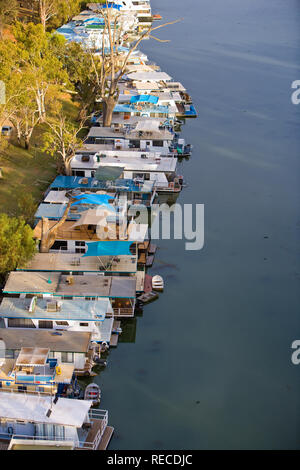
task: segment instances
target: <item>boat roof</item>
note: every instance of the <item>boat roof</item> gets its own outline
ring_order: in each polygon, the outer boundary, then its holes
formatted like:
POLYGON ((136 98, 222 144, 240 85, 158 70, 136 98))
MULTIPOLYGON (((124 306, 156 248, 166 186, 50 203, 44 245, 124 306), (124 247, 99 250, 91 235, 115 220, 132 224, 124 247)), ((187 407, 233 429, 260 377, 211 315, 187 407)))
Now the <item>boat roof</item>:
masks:
POLYGON ((170 108, 168 106, 158 105, 151 105, 151 102, 149 106, 150 107, 146 107, 142 110, 137 108, 136 104, 127 104, 117 103, 114 109, 114 113, 137 113, 146 112, 164 114, 165 114, 167 117, 170 112, 170 108))
POLYGON ((71 176, 66 176, 60 175, 55 178, 50 187, 53 188, 81 189, 84 190, 93 189, 97 190, 105 191, 109 190, 109 195, 113 191, 125 192, 150 193, 154 190, 154 183, 149 181, 144 181, 143 184, 137 184, 134 180, 130 179, 119 179, 112 181, 100 181, 95 178, 87 178, 71 176))
POLYGON ((136 281, 134 277, 116 276, 106 276, 94 274, 95 275, 86 275, 74 276, 74 280, 73 284, 69 284, 65 281, 67 276, 63 275, 61 276, 61 280, 56 293, 57 295, 72 296, 94 296, 116 298, 135 298, 136 294, 136 281))
POLYGON ((135 298, 136 292, 136 281, 134 277, 124 276, 103 276, 102 274, 82 275, 73 276, 72 284, 66 281, 69 276, 65 275, 60 272, 51 272, 47 273, 43 272, 27 271, 18 271, 10 273, 8 280, 2 292, 10 293, 50 294, 57 296, 70 296, 83 297, 88 296, 98 297, 135 298), (51 284, 47 281, 51 279, 51 284))
POLYGON ((68 203, 69 199, 66 196, 67 191, 65 190, 61 191, 50 191, 47 195, 44 200, 45 203, 53 203, 64 204, 68 203))
MULTIPOLYGON (((112 241, 127 241, 128 237, 128 233, 129 225, 127 227, 122 225, 118 226, 115 221, 111 222, 103 219, 104 222, 103 227, 105 227, 106 231, 102 233, 98 234, 96 230, 90 230, 86 227, 83 229, 74 228, 74 221, 67 221, 62 224, 59 228, 56 235, 56 240, 68 240, 89 242, 96 241, 103 241, 107 240, 112 241)), ((41 240, 42 220, 39 220, 35 227, 34 232, 34 237, 41 240)), ((49 220, 49 228, 53 227, 57 222, 54 220, 49 220)), ((49 286, 45 286, 50 288, 46 290, 45 293, 52 291, 49 286)), ((101 231, 101 222, 99 227, 101 231)), ((95 223, 93 221, 93 226, 95 223)))
POLYGON ((106 157, 102 157, 98 162, 96 157, 91 157, 89 162, 82 162, 80 156, 81 155, 76 155, 73 159, 71 163, 72 168, 81 169, 79 168, 96 169, 105 166, 119 167, 124 168, 124 171, 129 171, 131 170, 136 171, 175 172, 177 163, 177 157, 158 157, 148 156, 150 152, 140 152, 140 156, 123 156, 121 152, 117 151, 115 156, 108 156, 108 152, 106 152, 106 157), (144 159, 141 155, 143 154, 147 156, 144 159))
POLYGON ((172 78, 166 73, 164 72, 150 71, 148 72, 136 72, 128 73, 127 75, 129 79, 137 81, 155 81, 153 82, 162 81, 170 81, 172 78))
POLYGON ((51 272, 47 273, 41 272, 31 272, 14 271, 10 272, 6 283, 3 289, 3 293, 26 293, 37 294, 42 293, 47 294, 51 294, 55 293, 58 287, 60 281, 61 273, 59 272, 51 272))
POLYGON ((92 405, 92 401, 88 400, 74 400, 66 398, 59 398, 54 405, 52 396, 40 396, 8 392, 10 393, 2 392, 0 403, 0 413, 1 419, 16 420, 21 420, 33 423, 45 423, 80 428, 84 422, 92 405), (45 416, 50 408, 52 411, 49 417, 45 416))
POLYGON ((50 320, 92 321, 104 321, 105 317, 107 313, 112 313, 112 309, 110 301, 108 298, 103 298, 96 301, 88 301, 73 299, 74 300, 63 299, 59 301, 58 311, 49 311, 47 307, 49 302, 45 299, 39 298, 36 299, 36 304, 33 312, 29 312, 29 309, 32 299, 24 298, 20 298, 4 297, 0 305, 0 318, 24 318, 50 320))
POLYGON ((97 257, 99 256, 84 257, 79 254, 67 253, 59 252, 61 253, 36 253, 34 257, 25 265, 19 268, 19 270, 32 271, 46 271, 89 272, 97 272, 102 271, 135 273, 137 268, 137 260, 136 256, 121 255, 117 257, 105 256, 97 257))
POLYGON ((23 347, 30 347, 34 344, 37 347, 47 347, 53 352, 67 352, 86 353, 90 344, 91 336, 91 332, 63 331, 56 332, 52 330, 48 330, 29 328, 25 329, 15 328, 0 328, 0 337, 7 349, 15 350, 19 350, 23 347))
POLYGON ((114 318, 112 317, 110 318, 104 318, 106 319, 102 322, 97 324, 97 326, 99 331, 100 339, 98 339, 102 342, 110 343, 114 321, 114 318))
POLYGON ((18 356, 16 360, 16 366, 45 366, 49 353, 50 350, 48 348, 34 347, 22 347, 18 356))
POLYGON ((91 128, 87 137, 87 139, 94 138, 98 138, 125 139, 146 140, 145 138, 157 139, 162 140, 172 140, 174 136, 172 133, 165 129, 159 129, 160 121, 149 118, 146 120, 138 121, 135 128, 127 132, 123 131, 116 131, 115 129, 96 126, 92 127, 91 128), (144 133, 142 135, 136 134, 137 131, 141 131, 144 133))

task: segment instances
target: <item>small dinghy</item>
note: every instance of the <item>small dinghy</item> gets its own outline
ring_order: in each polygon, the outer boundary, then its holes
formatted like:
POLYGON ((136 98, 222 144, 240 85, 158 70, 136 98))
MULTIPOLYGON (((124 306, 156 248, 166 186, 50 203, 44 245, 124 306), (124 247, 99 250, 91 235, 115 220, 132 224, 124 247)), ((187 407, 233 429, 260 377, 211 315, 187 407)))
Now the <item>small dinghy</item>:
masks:
POLYGON ((153 290, 159 291, 163 291, 164 287, 164 282, 162 277, 158 275, 156 275, 152 277, 152 286, 153 290))
POLYGON ((159 297, 157 293, 155 292, 147 292, 138 297, 137 300, 145 304, 157 299, 159 297))
POLYGON ((99 386, 95 383, 91 383, 86 387, 84 395, 84 400, 92 400, 93 407, 99 404, 100 403, 101 395, 101 391, 99 386))

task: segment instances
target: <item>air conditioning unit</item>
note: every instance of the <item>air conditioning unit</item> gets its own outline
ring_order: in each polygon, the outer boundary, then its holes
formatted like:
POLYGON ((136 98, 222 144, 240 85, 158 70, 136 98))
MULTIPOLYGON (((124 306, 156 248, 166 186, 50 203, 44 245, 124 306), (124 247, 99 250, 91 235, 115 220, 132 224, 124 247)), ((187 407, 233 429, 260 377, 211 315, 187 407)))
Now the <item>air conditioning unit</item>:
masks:
POLYGON ((47 312, 55 312, 59 311, 59 307, 57 301, 50 301, 48 302, 47 303, 47 312))

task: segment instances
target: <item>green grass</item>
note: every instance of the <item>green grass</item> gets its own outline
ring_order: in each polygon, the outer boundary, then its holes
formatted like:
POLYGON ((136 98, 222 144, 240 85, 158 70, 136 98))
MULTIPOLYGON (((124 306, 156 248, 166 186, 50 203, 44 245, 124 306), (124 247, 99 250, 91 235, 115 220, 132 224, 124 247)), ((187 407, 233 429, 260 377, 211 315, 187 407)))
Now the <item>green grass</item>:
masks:
MULTIPOLYGON (((11 216, 18 214, 18 198, 20 194, 25 193, 31 194, 38 205, 43 199, 43 194, 53 180, 57 176, 56 162, 55 158, 48 155, 41 151, 43 133, 46 128, 46 124, 40 124, 34 131, 31 141, 31 146, 28 151, 18 145, 14 135, 9 141, 8 145, 3 149, 0 148, 0 167, 2 171, 2 179, 0 179, 0 212, 4 212, 11 216)), ((68 97, 64 96, 63 108, 70 119, 75 121, 78 112, 78 108, 68 97)))

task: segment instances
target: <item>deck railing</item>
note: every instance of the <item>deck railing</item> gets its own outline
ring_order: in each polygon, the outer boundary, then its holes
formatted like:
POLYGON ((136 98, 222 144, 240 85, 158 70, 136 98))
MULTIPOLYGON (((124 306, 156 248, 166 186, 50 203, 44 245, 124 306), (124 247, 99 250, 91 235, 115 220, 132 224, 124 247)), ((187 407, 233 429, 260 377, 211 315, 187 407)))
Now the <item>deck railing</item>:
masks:
POLYGON ((134 316, 134 308, 113 308, 113 316, 120 317, 130 317, 134 316))
POLYGON ((108 410, 90 410, 88 414, 91 421, 91 425, 93 426, 93 421, 100 421, 100 426, 92 442, 86 441, 75 441, 71 439, 60 436, 33 436, 35 435, 18 434, 3 432, 0 428, 0 439, 7 440, 20 440, 43 441, 49 441, 60 442, 64 444, 71 443, 75 448, 85 449, 96 450, 100 443, 106 428, 108 424, 108 410))

